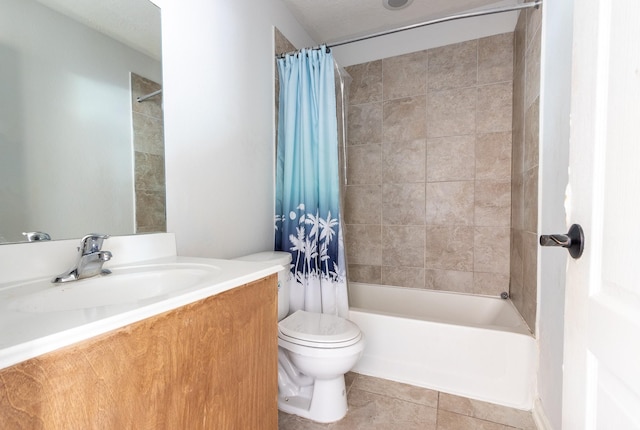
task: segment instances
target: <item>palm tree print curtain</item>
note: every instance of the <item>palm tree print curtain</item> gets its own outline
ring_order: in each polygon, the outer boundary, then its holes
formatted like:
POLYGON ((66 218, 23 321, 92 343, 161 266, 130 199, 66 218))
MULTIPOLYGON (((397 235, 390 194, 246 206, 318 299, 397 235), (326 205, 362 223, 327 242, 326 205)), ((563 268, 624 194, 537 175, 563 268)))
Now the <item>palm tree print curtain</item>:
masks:
POLYGON ((339 199, 338 131, 337 124, 333 55, 326 48, 312 50, 308 49, 278 60, 280 81, 276 184, 275 249, 292 253, 291 277, 289 282, 291 311, 302 309, 314 312, 328 313, 346 317, 348 310, 344 249, 341 227, 339 199))

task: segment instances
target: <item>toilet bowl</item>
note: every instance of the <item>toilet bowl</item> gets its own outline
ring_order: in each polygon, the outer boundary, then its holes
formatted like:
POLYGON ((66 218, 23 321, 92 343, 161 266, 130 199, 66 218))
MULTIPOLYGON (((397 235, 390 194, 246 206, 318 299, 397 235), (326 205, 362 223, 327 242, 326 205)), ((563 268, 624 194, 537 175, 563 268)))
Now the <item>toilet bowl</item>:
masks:
POLYGON ((359 327, 352 322, 333 315, 314 313, 299 310, 278 323, 279 367, 279 386, 278 405, 280 410, 319 422, 333 422, 345 417, 347 410, 347 403, 344 376, 357 362, 364 350, 364 339, 359 327))
POLYGON ((279 305, 278 342, 278 408, 284 412, 297 415, 315 421, 325 423, 337 421, 344 417, 347 411, 347 402, 344 375, 356 364, 364 349, 364 337, 357 325, 346 319, 333 315, 316 313, 298 310, 283 318, 288 312, 288 287, 281 277, 288 276, 288 270, 291 259, 290 253, 278 252, 251 254, 240 259, 247 261, 269 261, 269 254, 274 262, 283 265, 287 270, 279 273, 278 301, 279 305), (279 296, 287 294, 287 298, 281 300, 279 296), (283 311, 280 307, 286 303, 287 308, 283 311))

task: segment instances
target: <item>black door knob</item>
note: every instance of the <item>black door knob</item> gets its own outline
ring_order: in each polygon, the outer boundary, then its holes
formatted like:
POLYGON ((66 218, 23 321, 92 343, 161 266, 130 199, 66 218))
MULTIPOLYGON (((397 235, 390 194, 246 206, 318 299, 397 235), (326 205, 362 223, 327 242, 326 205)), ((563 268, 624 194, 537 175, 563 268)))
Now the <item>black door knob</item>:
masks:
POLYGON ((580 224, 573 224, 566 235, 564 234, 542 235, 540 237, 540 246, 558 246, 567 248, 570 254, 574 259, 578 259, 582 255, 584 248, 584 234, 580 224))

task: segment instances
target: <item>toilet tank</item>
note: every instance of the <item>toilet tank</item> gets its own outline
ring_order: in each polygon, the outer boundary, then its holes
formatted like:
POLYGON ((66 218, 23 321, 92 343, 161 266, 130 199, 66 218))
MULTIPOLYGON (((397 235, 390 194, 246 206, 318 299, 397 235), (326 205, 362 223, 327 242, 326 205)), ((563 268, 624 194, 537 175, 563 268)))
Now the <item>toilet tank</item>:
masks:
POLYGON ((236 258, 236 260, 258 262, 272 262, 270 263, 281 265, 283 269, 278 272, 278 321, 283 319, 289 314, 289 288, 288 281, 290 274, 291 253, 280 251, 265 251, 236 258))

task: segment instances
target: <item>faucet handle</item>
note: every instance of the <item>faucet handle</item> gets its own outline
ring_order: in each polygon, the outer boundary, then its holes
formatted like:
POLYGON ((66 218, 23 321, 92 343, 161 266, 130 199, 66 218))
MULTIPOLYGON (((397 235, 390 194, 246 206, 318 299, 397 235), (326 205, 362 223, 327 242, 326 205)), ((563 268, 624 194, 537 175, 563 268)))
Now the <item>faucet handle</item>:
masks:
POLYGON ((105 235, 96 233, 90 233, 82 238, 80 246, 78 249, 82 255, 90 254, 91 253, 100 251, 104 240, 110 237, 109 235, 105 235))

